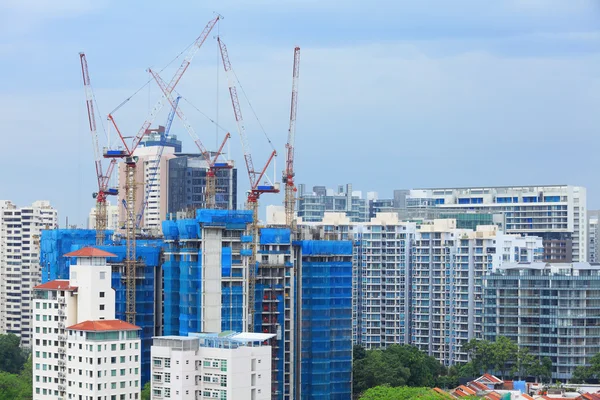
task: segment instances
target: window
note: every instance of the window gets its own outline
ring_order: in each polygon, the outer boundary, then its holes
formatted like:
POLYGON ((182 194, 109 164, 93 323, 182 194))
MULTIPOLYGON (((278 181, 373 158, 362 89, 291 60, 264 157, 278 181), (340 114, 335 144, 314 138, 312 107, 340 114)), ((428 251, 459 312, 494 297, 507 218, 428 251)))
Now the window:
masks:
POLYGON ((154 368, 155 367, 160 367, 158 368, 162 367, 162 359, 158 358, 154 358, 153 361, 154 368))
POLYGON ((116 344, 111 344, 111 351, 116 351, 117 347, 116 349, 116 344))
POLYGON ((120 375, 123 376, 125 375, 126 371, 125 369, 120 369, 120 375))
POLYGON ((120 350, 126 350, 126 345, 124 344, 120 344, 120 350))
MULTIPOLYGON (((164 363, 165 368, 170 368, 170 361, 172 360, 168 359, 166 359, 165 358, 164 363)), ((135 356, 135 360, 137 363, 137 357, 139 356, 135 356)), ((137 348, 137 342, 136 344, 136 350, 137 348)))
POLYGON ((101 280, 105 280, 106 278, 106 272, 103 272, 103 271, 99 273, 99 279, 101 280))
POLYGON ((105 310, 105 305, 104 304, 100 304, 99 306, 99 310, 105 310))

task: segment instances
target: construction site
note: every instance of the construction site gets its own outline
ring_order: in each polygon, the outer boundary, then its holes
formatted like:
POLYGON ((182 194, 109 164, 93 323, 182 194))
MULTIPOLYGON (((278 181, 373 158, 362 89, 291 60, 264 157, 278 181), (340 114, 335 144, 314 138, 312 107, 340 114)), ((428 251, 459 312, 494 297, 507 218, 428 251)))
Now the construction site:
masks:
POLYGON ((94 229, 64 229, 44 231, 41 238, 42 282, 68 278, 72 260, 63 255, 87 246, 94 246, 118 256, 108 260, 112 268, 112 286, 116 293, 116 318, 141 327, 142 355, 142 385, 150 380, 152 336, 181 335, 230 331, 275 334, 268 344, 272 346, 272 399, 348 399, 351 395, 352 343, 352 245, 350 241, 323 241, 298 233, 295 218, 296 194, 294 158, 300 60, 300 47, 291 48, 291 97, 284 166, 280 184, 271 171, 278 153, 267 136, 273 150, 259 159, 252 155, 250 143, 262 136, 247 134, 238 93, 239 82, 233 68, 228 49, 215 28, 223 17, 216 15, 181 57, 181 63, 170 80, 163 80, 159 72, 149 69, 152 81, 160 90, 160 97, 137 132, 122 132, 117 120, 126 100, 107 116, 110 131, 117 136, 111 146, 102 144, 97 121, 100 117, 91 81, 86 54, 80 53, 81 71, 96 174, 94 229), (196 132, 181 107, 185 95, 176 90, 198 51, 213 37, 218 47, 244 160, 242 164, 248 177, 244 210, 236 209, 237 167, 226 151, 232 136, 228 131, 214 150, 208 149, 204 143, 209 141, 196 132), (285 219, 269 227, 259 219, 259 202, 265 195, 276 194, 284 191, 285 219), (175 118, 179 121, 197 148, 195 153, 184 153, 178 137, 171 133, 175 118), (119 221, 109 224, 109 206, 111 197, 117 202, 119 221), (154 124, 164 107, 168 111, 165 124, 154 124))

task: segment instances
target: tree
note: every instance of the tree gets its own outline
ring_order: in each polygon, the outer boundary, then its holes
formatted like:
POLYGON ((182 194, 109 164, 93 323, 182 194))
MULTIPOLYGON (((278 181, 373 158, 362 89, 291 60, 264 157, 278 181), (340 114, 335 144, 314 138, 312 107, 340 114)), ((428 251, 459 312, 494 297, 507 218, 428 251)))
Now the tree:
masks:
POLYGON ((32 399, 32 388, 23 383, 19 376, 15 374, 11 374, 3 371, 0 374, 0 399, 12 399, 17 400, 32 399))
POLYGON ((536 369, 536 363, 537 361, 534 356, 530 354, 528 348, 521 348, 517 350, 516 361, 512 368, 511 372, 513 376, 517 376, 520 381, 523 378, 531 375, 535 375, 536 369))
POLYGON ((366 391, 360 398, 360 400, 406 400, 410 399, 433 400, 445 399, 445 397, 427 388, 419 387, 400 387, 378 386, 366 391))
POLYGON ((493 351, 493 345, 495 345, 487 340, 472 339, 462 346, 462 350, 468 353, 474 370, 479 374, 482 374, 490 370, 490 368, 494 366, 493 351))
POLYGON ((143 387, 141 394, 141 400, 150 400, 151 398, 151 387, 150 382, 147 382, 143 387))
POLYGON ((0 334, 0 371, 4 371, 13 374, 19 374, 22 370, 27 358, 26 354, 19 346, 20 342, 20 338, 13 334, 0 334))
POLYGON ((518 345, 510 340, 508 337, 500 336, 492 346, 492 354, 495 368, 501 375, 503 379, 507 376, 507 372, 508 364, 516 361, 518 349, 518 345))
POLYGON ((353 360, 356 361, 366 358, 367 352, 365 348, 360 345, 354 345, 353 348, 353 360))
POLYGON ((32 358, 30 354, 24 365, 19 377, 24 386, 22 399, 26 400, 32 399, 33 395, 33 367, 32 358))

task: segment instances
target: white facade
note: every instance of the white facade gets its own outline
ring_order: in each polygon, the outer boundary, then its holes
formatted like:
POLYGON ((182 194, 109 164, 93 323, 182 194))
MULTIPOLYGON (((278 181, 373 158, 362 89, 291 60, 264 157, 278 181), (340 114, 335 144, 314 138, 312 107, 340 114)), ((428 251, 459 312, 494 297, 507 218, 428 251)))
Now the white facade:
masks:
POLYGON ((39 263, 40 253, 40 241, 41 231, 45 229, 56 229, 58 221, 57 211, 51 207, 49 201, 36 201, 31 206, 19 208, 9 201, 0 200, 0 333, 14 333, 21 338, 21 346, 26 347, 31 347, 32 320, 32 288, 41 282, 41 268, 39 263))
POLYGON ((66 399, 77 399, 81 398, 98 399, 139 399, 141 391, 140 374, 141 341, 139 335, 139 328, 126 322, 115 320, 97 322, 87 321, 68 328, 66 356, 67 378, 66 399))
POLYGON ((482 339, 483 331, 483 276, 510 262, 528 262, 541 261, 543 253, 542 238, 503 234, 496 226, 479 226, 476 231, 456 228, 455 219, 442 219, 419 227, 416 233, 411 259, 412 312, 410 326, 411 343, 448 366, 468 361, 466 352, 462 351, 461 346, 472 338, 482 339))
POLYGON ((232 400, 263 400, 271 399, 271 347, 260 345, 266 340, 273 338, 273 334, 247 333, 237 334, 231 332, 220 334, 191 334, 187 337, 183 336, 173 336, 155 337, 151 351, 152 357, 151 400, 171 399, 184 400, 209 399, 232 400))
POLYGON ((465 338, 482 337, 482 276, 508 262, 525 262, 540 261, 543 254, 542 238, 536 237, 504 234, 495 226, 479 226, 477 231, 456 228, 456 220, 443 219, 419 226, 412 222, 400 222, 396 213, 379 213, 367 223, 353 223, 342 213, 326 213, 321 223, 298 222, 301 232, 317 230, 318 237, 325 240, 353 240, 353 342, 369 349, 383 347, 393 344, 413 344, 448 365, 465 360, 466 354, 460 353, 459 345, 465 338), (441 350, 431 344, 447 337, 453 348, 441 350))
POLYGON ((600 258, 600 225, 599 221, 600 217, 600 211, 590 211, 588 219, 588 262, 593 263, 599 262, 600 258))
POLYGON ((585 187, 566 185, 540 186, 489 187, 421 189, 411 190, 407 200, 407 208, 428 206, 454 210, 466 210, 504 214, 503 230, 508 233, 521 234, 543 237, 545 249, 544 261, 553 262, 586 262, 588 252, 586 191, 585 187))
MULTIPOLYGON (((165 146, 160 155, 161 146, 149 146, 147 147, 138 147, 134 152, 134 156, 138 157, 136 172, 136 210, 141 210, 146 198, 148 199, 140 226, 143 230, 153 234, 158 234, 162 232, 162 221, 166 219, 168 198, 168 160, 174 158, 174 148, 169 146, 165 146)), ((118 169, 119 173, 118 206, 125 197, 125 163, 120 163, 118 169)), ((120 222, 126 220, 126 209, 122 206, 118 208, 120 222)))
MULTIPOLYGON (((112 230, 116 232, 120 228, 119 221, 119 209, 118 205, 113 205, 107 202, 107 215, 108 219, 107 224, 107 229, 112 230)), ((88 218, 88 229, 95 229, 96 219, 96 209, 95 207, 91 209, 88 218)))
POLYGON ((56 280, 34 287, 33 347, 34 385, 33 399, 79 399, 80 393, 83 397, 94 395, 90 399, 116 394, 117 398, 138 399, 140 391, 140 350, 139 327, 115 319, 115 293, 111 286, 111 267, 106 264, 106 258, 114 255, 89 247, 66 255, 77 258, 76 263, 70 266, 70 280, 56 280), (104 389, 104 383, 117 382, 118 387, 114 391, 111 384, 104 389), (117 370, 117 379, 112 374, 112 370, 117 370), (125 388, 121 387, 122 381, 126 381, 125 388), (111 374, 109 379, 104 378, 105 374, 111 374))

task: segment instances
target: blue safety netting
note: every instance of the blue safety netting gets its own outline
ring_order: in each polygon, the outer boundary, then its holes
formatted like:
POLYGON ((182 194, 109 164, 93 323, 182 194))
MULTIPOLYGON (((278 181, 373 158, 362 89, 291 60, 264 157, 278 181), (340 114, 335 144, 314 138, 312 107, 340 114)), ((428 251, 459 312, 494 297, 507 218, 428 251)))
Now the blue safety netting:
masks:
POLYGON ((264 228, 260 230, 260 236, 259 240, 261 245, 274 244, 283 244, 290 245, 290 240, 291 234, 289 229, 285 228, 264 228))
POLYGON ((243 210, 239 211, 229 210, 218 210, 198 209, 197 212, 196 219, 200 224, 204 224, 207 226, 222 226, 228 229, 245 229, 247 224, 252 222, 253 215, 251 210, 243 210))
POLYGON ((301 246, 303 254, 318 255, 352 255, 352 241, 324 241, 308 240, 306 241, 298 241, 293 244, 301 246))
POLYGON ((301 273, 302 315, 301 327, 302 331, 301 354, 302 371, 301 375, 302 399, 351 399, 352 361, 352 263, 351 259, 352 245, 351 241, 302 241, 297 243, 302 247, 302 269, 301 273))

